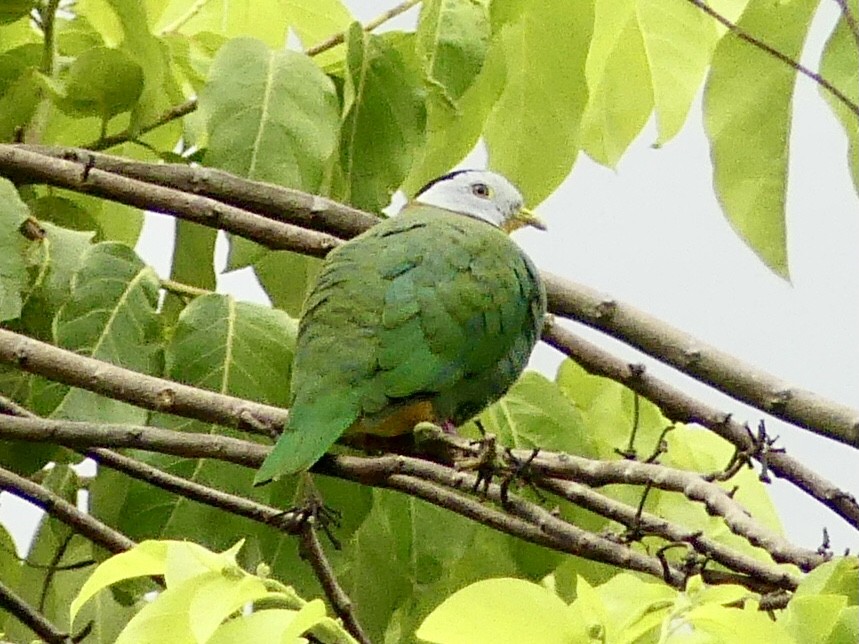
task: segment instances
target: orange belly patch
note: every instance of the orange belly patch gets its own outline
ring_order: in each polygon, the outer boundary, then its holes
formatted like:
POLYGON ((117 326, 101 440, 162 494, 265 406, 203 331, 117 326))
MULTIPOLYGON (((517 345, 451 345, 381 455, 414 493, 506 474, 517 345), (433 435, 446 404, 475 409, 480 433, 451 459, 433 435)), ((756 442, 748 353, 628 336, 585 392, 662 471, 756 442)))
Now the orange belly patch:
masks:
POLYGON ((388 413, 371 418, 362 418, 357 421, 346 431, 350 434, 359 433, 390 437, 412 432, 414 426, 420 422, 437 422, 436 415, 430 402, 425 400, 399 405, 388 413))

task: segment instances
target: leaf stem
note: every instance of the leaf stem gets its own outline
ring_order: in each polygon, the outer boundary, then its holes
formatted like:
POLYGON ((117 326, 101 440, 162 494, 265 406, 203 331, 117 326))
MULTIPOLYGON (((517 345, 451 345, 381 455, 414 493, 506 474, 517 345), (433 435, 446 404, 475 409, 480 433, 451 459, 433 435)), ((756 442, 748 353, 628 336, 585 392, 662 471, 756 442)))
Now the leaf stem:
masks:
MULTIPOLYGON (((405 0, 404 2, 388 10, 366 23, 363 28, 365 32, 370 32, 377 28, 389 20, 407 11, 421 2, 421 0, 405 0)), ((309 56, 315 56, 336 46, 345 42, 346 30, 333 35, 317 44, 307 49, 305 53, 309 56)))
POLYGON ((161 30, 160 35, 166 35, 177 31, 201 11, 210 0, 197 0, 185 13, 180 16, 173 22, 168 25, 161 30))
POLYGON ((169 279, 160 279, 160 284, 161 288, 177 295, 192 298, 213 293, 212 291, 169 279))
POLYGON ((157 128, 182 117, 196 110, 198 105, 197 98, 194 97, 178 105, 169 108, 150 123, 135 130, 128 128, 114 135, 108 136, 102 136, 97 140, 80 147, 91 150, 100 151, 135 139, 157 128))

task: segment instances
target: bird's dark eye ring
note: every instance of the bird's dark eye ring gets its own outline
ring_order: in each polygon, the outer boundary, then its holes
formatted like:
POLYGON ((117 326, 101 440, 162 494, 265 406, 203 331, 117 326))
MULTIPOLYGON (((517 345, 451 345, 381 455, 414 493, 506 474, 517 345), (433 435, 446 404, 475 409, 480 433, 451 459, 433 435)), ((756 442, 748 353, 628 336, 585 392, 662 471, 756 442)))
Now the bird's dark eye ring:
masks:
POLYGON ((476 183, 472 185, 472 193, 476 196, 483 198, 489 198, 490 194, 490 189, 486 184, 482 183, 476 183))

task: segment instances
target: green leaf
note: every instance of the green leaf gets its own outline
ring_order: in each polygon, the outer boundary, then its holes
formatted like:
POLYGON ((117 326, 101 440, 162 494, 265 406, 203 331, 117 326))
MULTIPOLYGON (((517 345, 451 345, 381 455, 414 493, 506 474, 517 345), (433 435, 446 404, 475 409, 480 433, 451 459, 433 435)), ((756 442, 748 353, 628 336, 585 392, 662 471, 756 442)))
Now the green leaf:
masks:
POLYGON ((0 141, 7 142, 14 141, 19 129, 25 127, 34 115, 41 96, 42 87, 37 70, 41 60, 42 46, 32 43, 12 48, 0 54, 0 141))
POLYGON ((429 92, 427 103, 426 140, 402 187, 406 194, 413 195, 429 181, 443 174, 462 160, 475 146, 483 130, 484 121, 503 90, 506 74, 505 51, 500 38, 492 43, 479 74, 454 106, 440 98, 438 92, 429 92))
POLYGON ((532 449, 538 447, 549 450, 566 452, 584 456, 596 456, 596 450, 587 430, 581 414, 556 385, 537 372, 527 370, 505 396, 485 410, 479 417, 487 431, 496 434, 502 444, 517 448, 532 449))
POLYGON ((595 0, 593 36, 587 58, 586 73, 589 99, 582 121, 582 146, 589 156, 598 162, 613 168, 624 152, 648 120, 654 104, 653 90, 644 41, 636 12, 636 0, 595 0))
POLYGON ((290 24, 288 16, 294 0, 256 0, 252 2, 199 2, 199 0, 183 0, 170 2, 166 10, 155 15, 156 21, 154 32, 173 36, 178 33, 191 36, 204 32, 212 32, 220 34, 228 39, 235 39, 239 37, 252 37, 263 41, 266 45, 275 49, 283 49, 290 24))
POLYGON ((28 244, 26 238, 19 232, 19 228, 29 216, 29 210, 26 205, 20 198, 13 184, 5 178, 0 177, 0 321, 17 318, 20 314, 23 302, 22 294, 27 282, 27 276, 25 254, 28 244))
POLYGON ((58 52, 65 56, 77 57, 86 51, 94 47, 103 47, 105 43, 101 35, 86 18, 80 15, 76 15, 67 20, 59 16, 55 19, 56 39, 58 52))
POLYGON ((848 605, 859 605, 859 560, 854 556, 845 556, 836 558, 817 567, 803 578, 795 592, 795 597, 810 595, 836 594, 845 596, 848 600, 848 605))
POLYGON ((61 108, 75 114, 85 116, 98 116, 106 120, 120 113, 131 110, 141 96, 144 82, 143 70, 128 54, 120 50, 103 47, 95 47, 82 53, 70 66, 64 89, 64 94, 59 103, 61 108))
POLYGON ((340 160, 342 175, 341 200, 363 209, 378 211, 389 204, 391 195, 407 176, 418 148, 423 140, 426 115, 423 90, 416 60, 409 60, 404 55, 405 48, 396 48, 385 38, 366 33, 357 22, 349 28, 347 39, 348 52, 344 96, 344 116, 341 133, 340 160))
POLYGON ((683 618, 675 618, 671 623, 673 630, 689 629, 698 636, 698 642, 765 642, 792 643, 793 641, 785 630, 779 623, 773 622, 766 613, 755 609, 744 609, 729 608, 713 603, 709 603, 697 607, 688 612, 683 618))
POLYGON ((663 619, 667 617, 677 595, 676 591, 664 584, 647 582, 629 573, 619 573, 596 589, 604 616, 603 621, 608 631, 608 641, 648 641, 642 636, 659 628, 663 619))
POLYGON ((37 264, 30 269, 35 276, 22 311, 22 322, 28 335, 52 342, 52 321, 56 312, 69 297, 71 290, 71 277, 79 268, 86 252, 91 245, 94 234, 90 232, 80 232, 66 229, 45 221, 40 221, 40 225, 44 231, 44 236, 36 242, 38 250, 37 264))
MULTIPOLYGON (((143 263, 129 247, 114 242, 104 242, 91 247, 85 255, 80 268, 73 278, 71 299, 59 310, 54 322, 54 335, 58 345, 95 358, 146 374, 154 373, 157 367, 160 349, 157 343, 161 331, 156 312, 159 283, 154 271, 143 263)), ((108 422, 143 423, 147 412, 136 407, 83 390, 74 388, 68 391, 52 414, 53 417, 108 422)))
MULTIPOLYGON (((176 218, 175 225, 175 238, 170 278, 181 283, 213 291, 216 286, 216 278, 214 268, 214 251, 218 230, 176 218)), ((168 292, 162 310, 166 325, 171 326, 175 321, 184 305, 181 298, 168 292)))
POLYGON ((530 641, 546 644, 568 644, 575 635, 575 628, 567 617, 567 605, 550 591, 541 586, 523 580, 502 578, 482 581, 471 585, 449 597, 422 623, 416 634, 420 638, 429 642, 449 644, 508 644, 530 641))
MULTIPOLYGON (((859 48, 846 17, 842 14, 824 49, 820 65, 820 74, 851 100, 854 106, 859 104, 859 48)), ((859 194, 859 116, 827 90, 820 85, 819 90, 843 126, 848 138, 848 162, 855 189, 859 194)), ((859 12, 859 3, 854 0, 847 5, 854 18, 859 12)))
POLYGON ((585 78, 585 60, 588 50, 593 19, 592 0, 584 0, 572 4, 563 0, 527 0, 528 4, 517 21, 505 24, 500 35, 505 52, 507 79, 503 91, 486 123, 484 135, 489 152, 491 166, 507 176, 520 188, 529 204, 539 203, 554 190, 569 173, 579 150, 579 128, 588 94, 585 78))
POLYGON ((318 190, 328 161, 335 149, 338 120, 337 100, 333 84, 307 56, 295 52, 270 50, 261 42, 246 38, 231 41, 221 48, 212 64, 209 79, 200 96, 200 105, 206 114, 210 140, 205 163, 245 177, 314 192, 318 190))
MULTIPOLYGON (((796 69, 729 33, 721 41, 715 51, 704 97, 705 126, 710 140, 716 192, 730 224, 768 267, 781 277, 789 277, 786 241, 785 206, 791 109, 796 69)), ((765 0, 751 0, 738 23, 739 27, 792 59, 798 58, 814 11, 818 5, 817 0, 790 0, 776 4, 765 0)))
POLYGON ((855 605, 842 609, 838 619, 831 632, 826 644, 853 644, 859 640, 859 606, 855 605))
POLYGON ((4 0, 3 4, 0 8, 0 24, 10 24, 28 15, 36 4, 36 0, 4 0))
POLYGON ((416 51, 422 60, 429 92, 438 93, 442 100, 454 107, 481 71, 488 50, 491 33, 488 1, 433 0, 423 4, 417 29, 416 51))
POLYGON ((255 262, 254 271, 260 283, 274 306, 285 311, 295 317, 299 316, 307 293, 314 284, 321 263, 320 259, 306 256, 286 251, 267 252, 264 257, 255 262))
MULTIPOLYGON (((165 351, 166 377, 190 385, 282 407, 287 405, 293 351, 297 322, 283 312, 216 294, 197 297, 182 311, 165 351)), ((237 533, 247 537, 245 554, 251 567, 261 560, 262 552, 278 543, 277 535, 267 527, 235 515, 226 515, 217 508, 197 503, 137 481, 127 483, 125 489, 119 487, 122 476, 103 473, 93 483, 93 514, 107 518, 134 539, 157 537, 191 539, 218 551, 234 543, 237 533)), ((140 453, 138 458, 174 474, 228 492, 266 503, 283 489, 277 485, 251 491, 253 471, 215 459, 195 459, 140 453)), ((153 414, 148 423, 177 430, 238 436, 248 440, 248 435, 222 427, 163 414, 153 414)), ((282 501, 285 508, 292 502, 291 498, 282 501)))
POLYGON ((690 2, 663 2, 659 0, 636 0, 635 7, 651 78, 658 129, 657 144, 662 145, 678 133, 686 119, 692 102, 703 80, 719 35, 714 20, 690 2))
POLYGON ((792 598, 785 611, 779 617, 777 623, 793 636, 794 640, 803 644, 825 644, 828 640, 838 621, 842 610, 847 607, 847 599, 842 595, 806 595, 792 598))

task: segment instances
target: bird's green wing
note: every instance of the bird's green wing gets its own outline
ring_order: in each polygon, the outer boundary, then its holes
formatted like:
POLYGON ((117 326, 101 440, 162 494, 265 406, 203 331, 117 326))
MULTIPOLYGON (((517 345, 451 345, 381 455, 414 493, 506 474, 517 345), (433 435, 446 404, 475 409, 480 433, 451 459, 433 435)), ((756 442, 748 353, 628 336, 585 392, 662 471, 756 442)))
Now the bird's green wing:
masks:
POLYGON ((310 468, 356 420, 384 416, 390 409, 413 400, 432 400, 446 419, 463 420, 503 394, 520 372, 533 346, 546 300, 532 264, 502 232, 483 222, 430 207, 412 205, 396 217, 383 222, 329 254, 305 306, 296 347, 292 387, 293 403, 284 433, 256 476, 257 483, 310 468))

